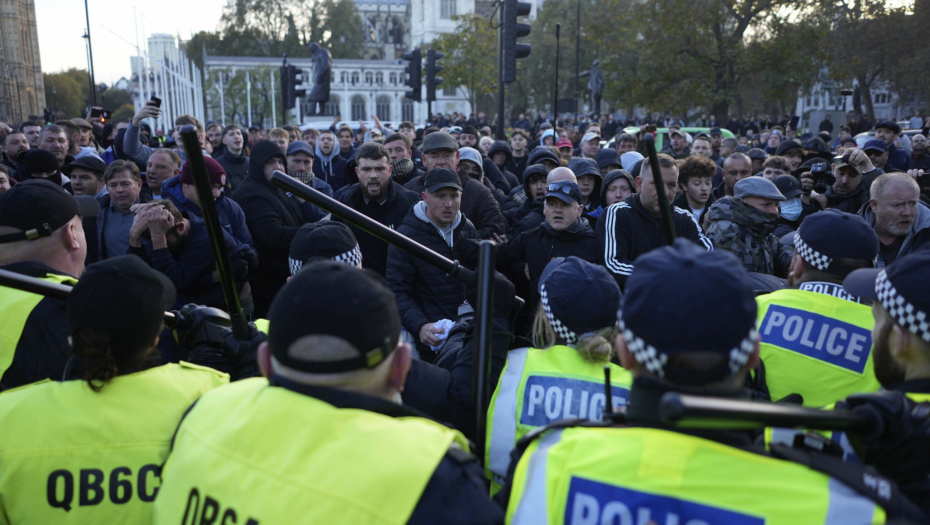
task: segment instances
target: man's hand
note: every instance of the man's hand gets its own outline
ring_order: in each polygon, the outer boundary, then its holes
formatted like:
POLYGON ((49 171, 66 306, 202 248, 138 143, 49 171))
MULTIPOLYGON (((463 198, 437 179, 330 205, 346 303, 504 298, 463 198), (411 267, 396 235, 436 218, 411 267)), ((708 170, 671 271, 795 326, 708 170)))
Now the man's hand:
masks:
POLYGON ((137 127, 141 125, 143 119, 148 118, 160 118, 162 111, 152 100, 146 102, 144 106, 136 113, 131 120, 132 125, 137 127))
POLYGON ((174 216, 163 207, 159 206, 151 208, 148 212, 150 216, 148 220, 148 227, 152 241, 153 249, 158 249, 167 248, 166 234, 175 226, 174 216))
POLYGON ((338 123, 341 119, 341 115, 337 114, 335 114, 333 120, 333 124, 334 124, 338 123))
POLYGON ((504 234, 497 234, 496 232, 492 232, 492 239, 500 245, 506 244, 508 240, 506 235, 504 234))
POLYGON ((853 167, 858 169, 862 174, 873 170, 874 166, 869 158, 865 153, 865 152, 857 148, 854 148, 843 153, 845 158, 848 151, 848 164, 853 167))
POLYGON ((152 217, 151 206, 143 208, 131 209, 135 215, 129 233, 130 246, 136 248, 141 248, 141 236, 149 229, 148 224, 151 217, 152 217))
POLYGON ((909 170, 905 173, 913 179, 916 180, 920 177, 924 176, 926 172, 923 170, 919 169, 915 169, 913 170, 909 170))
POLYGON ((379 118, 375 115, 370 115, 375 124, 374 126, 376 129, 383 130, 383 126, 382 123, 379 118))
POLYGON ((805 194, 810 195, 813 189, 813 185, 814 185, 812 173, 808 171, 801 174, 799 179, 801 191, 805 194))
POLYGON ((435 323, 428 323, 423 325, 419 331, 419 340, 424 344, 435 346, 441 343, 441 341, 437 336, 437 334, 442 334, 446 331, 435 327, 435 323))
POLYGON ((368 132, 369 130, 362 119, 358 119, 359 125, 359 131, 363 133, 368 132))

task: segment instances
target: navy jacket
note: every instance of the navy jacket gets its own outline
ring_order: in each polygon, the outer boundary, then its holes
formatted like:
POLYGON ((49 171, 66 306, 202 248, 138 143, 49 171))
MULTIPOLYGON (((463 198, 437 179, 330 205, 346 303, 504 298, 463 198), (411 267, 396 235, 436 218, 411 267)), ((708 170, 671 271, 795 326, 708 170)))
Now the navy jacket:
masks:
MULTIPOLYGON (((254 242, 246 224, 246 220, 243 210, 237 203, 226 196, 225 189, 216 202, 217 213, 221 226, 239 242, 254 247, 254 242)), ((173 202, 179 211, 189 213, 202 218, 202 210, 195 203, 184 197, 179 176, 175 176, 162 183, 162 196, 173 202)))

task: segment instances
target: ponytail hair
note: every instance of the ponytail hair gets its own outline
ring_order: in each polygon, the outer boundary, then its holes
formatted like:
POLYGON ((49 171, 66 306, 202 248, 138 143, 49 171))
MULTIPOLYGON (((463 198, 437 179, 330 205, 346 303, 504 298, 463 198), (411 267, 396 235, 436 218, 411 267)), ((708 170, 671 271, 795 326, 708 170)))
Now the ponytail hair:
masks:
MULTIPOLYGON (((616 333, 616 327, 607 327, 594 332, 590 332, 580 335, 576 343, 576 350, 586 362, 605 364, 611 360, 615 352, 614 344, 616 333)), ((532 342, 534 347, 538 349, 545 349, 557 344, 566 342, 558 338, 547 317, 540 302, 534 319, 532 331, 532 342)))
POLYGON ((99 392, 105 384, 118 375, 121 370, 126 370, 142 365, 158 356, 158 350, 154 347, 139 348, 128 351, 116 347, 109 336, 104 332, 97 330, 85 328, 75 330, 71 337, 72 353, 84 359, 84 378, 92 390, 99 392))

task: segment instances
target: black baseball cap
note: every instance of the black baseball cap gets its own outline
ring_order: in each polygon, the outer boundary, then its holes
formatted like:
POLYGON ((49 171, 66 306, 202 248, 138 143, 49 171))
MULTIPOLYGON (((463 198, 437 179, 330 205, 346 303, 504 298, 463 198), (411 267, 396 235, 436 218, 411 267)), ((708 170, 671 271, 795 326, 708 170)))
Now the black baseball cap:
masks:
POLYGON ((800 143, 792 139, 781 142, 776 151, 776 155, 781 156, 790 150, 795 149, 803 149, 800 143))
POLYGON ((753 351, 756 334, 757 303, 746 273, 733 253, 725 250, 710 251, 688 240, 679 238, 673 245, 656 249, 639 257, 627 282, 618 323, 627 347, 645 371, 680 385, 705 385, 722 380, 739 371, 748 361, 753 351), (718 353, 724 360, 721 366, 703 371, 685 370, 668 364, 669 356, 690 352, 718 353), (681 309, 680 304, 696 304, 709 295, 714 297, 714 309, 681 309))
POLYGON ((336 261, 319 261, 311 264, 287 283, 277 295, 269 311, 268 341, 272 354, 282 365, 308 373, 327 374, 374 368, 383 362, 395 349, 400 337, 401 325, 394 295, 387 287, 364 271, 336 261), (298 353, 289 351, 292 344, 305 336, 328 336, 342 340, 356 350, 354 356, 336 360, 322 356, 317 357, 311 349, 298 353))
POLYGON ((556 198, 567 204, 579 204, 583 201, 580 189, 576 183, 569 181, 557 181, 547 185, 547 192, 544 198, 556 198))
POLYGON ((424 187, 428 193, 433 193, 443 188, 451 187, 460 191, 463 190, 460 178, 458 174, 450 169, 444 168, 436 168, 427 172, 424 187))
POLYGON ((795 245, 796 252, 805 262, 820 270, 844 278, 853 270, 839 265, 836 259, 854 259, 876 261, 879 250, 879 240, 873 228, 861 216, 832 209, 827 209, 806 217, 797 231, 789 234, 782 238, 782 242, 795 245))
POLYGON ((350 227, 343 223, 336 221, 320 221, 315 223, 309 223, 302 226, 292 240, 289 255, 289 264, 291 275, 297 275, 306 261, 312 257, 325 257, 354 266, 362 262, 362 255, 356 239, 350 227))
POLYGON ((15 228, 23 231, 0 236, 0 244, 47 237, 77 216, 96 216, 100 210, 99 203, 91 196, 73 196, 60 186, 47 180, 31 179, 18 184, 0 195, 0 226, 15 228))
POLYGON ((877 300, 895 321, 930 344, 930 282, 927 278, 927 269, 930 265, 930 250, 922 249, 897 259, 892 265, 882 268, 869 268, 855 270, 847 276, 843 283, 845 290, 851 294, 859 297, 877 300))
POLYGON ((173 308, 176 298, 176 289, 172 281, 162 273, 153 269, 136 255, 125 255, 104 260, 89 266, 71 291, 67 303, 67 310, 70 333, 74 334, 79 329, 94 329, 107 334, 116 348, 125 351, 136 351, 151 343, 161 331, 165 311, 173 308))
POLYGON ((773 182, 783 196, 788 200, 795 198, 802 194, 802 193, 798 179, 794 176, 785 174, 786 175, 780 175, 774 178, 773 182))

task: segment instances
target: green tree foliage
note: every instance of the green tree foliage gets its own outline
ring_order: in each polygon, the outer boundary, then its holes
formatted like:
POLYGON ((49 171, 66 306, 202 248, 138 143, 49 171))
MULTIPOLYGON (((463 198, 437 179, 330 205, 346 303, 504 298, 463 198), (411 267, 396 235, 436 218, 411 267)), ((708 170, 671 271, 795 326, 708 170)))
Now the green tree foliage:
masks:
POLYGON ((114 109, 121 108, 127 104, 131 106, 133 102, 131 93, 128 91, 114 88, 110 88, 98 95, 98 103, 106 109, 114 109))
MULTIPOLYGON (((64 118, 84 117, 85 101, 80 84, 70 72, 79 70, 69 70, 71 71, 48 74, 43 72, 43 79, 46 98, 45 105, 53 111, 63 113, 64 118)), ((83 80, 85 86, 87 85, 85 73, 83 80)))
MULTIPOLYGON (((446 55, 439 63, 445 68, 440 74, 444 81, 441 87, 463 87, 468 91, 472 109, 476 113, 479 100, 493 94, 497 81, 498 71, 497 67, 498 45, 497 30, 492 28, 487 19, 475 14, 465 14, 452 16, 457 25, 454 32, 441 34, 431 44, 432 48, 446 55)), ((423 49, 424 64, 422 82, 426 85, 426 49, 423 49)))
POLYGON ((194 35, 187 45, 187 56, 201 68, 204 49, 209 55, 237 56, 269 56, 310 57, 309 44, 315 42, 330 50, 334 58, 362 58, 364 49, 361 15, 353 0, 231 0, 222 13, 219 30, 215 32, 201 32, 194 35))

